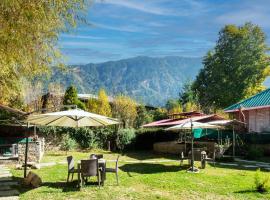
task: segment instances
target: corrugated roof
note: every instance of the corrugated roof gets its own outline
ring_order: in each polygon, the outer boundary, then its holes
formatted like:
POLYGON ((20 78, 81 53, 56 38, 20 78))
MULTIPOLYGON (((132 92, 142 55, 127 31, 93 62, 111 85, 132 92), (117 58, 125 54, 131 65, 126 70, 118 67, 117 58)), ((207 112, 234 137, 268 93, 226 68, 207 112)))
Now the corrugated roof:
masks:
POLYGON ((226 112, 230 112, 237 111, 241 106, 243 110, 248 109, 254 109, 264 107, 270 107, 270 88, 267 89, 249 98, 239 102, 230 106, 223 110, 226 112))
POLYGON ((143 125, 142 127, 146 128, 149 127, 157 127, 172 126, 181 124, 187 122, 191 119, 194 121, 202 121, 206 122, 214 120, 219 120, 223 119, 223 118, 217 115, 213 114, 209 115, 199 116, 197 116, 189 118, 183 119, 166 119, 153 122, 152 122, 148 124, 143 125))

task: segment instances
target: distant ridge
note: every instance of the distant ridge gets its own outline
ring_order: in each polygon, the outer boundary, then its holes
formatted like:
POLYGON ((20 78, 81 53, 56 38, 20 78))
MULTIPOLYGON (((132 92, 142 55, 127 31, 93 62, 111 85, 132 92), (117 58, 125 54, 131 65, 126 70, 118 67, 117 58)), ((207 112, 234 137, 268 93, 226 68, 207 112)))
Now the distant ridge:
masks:
POLYGON ((202 65, 201 63, 202 59, 200 58, 192 58, 173 56, 161 57, 152 57, 140 56, 138 57, 130 58, 117 61, 110 61, 96 64, 76 65, 68 66, 68 69, 66 73, 58 70, 54 70, 50 81, 59 82, 66 87, 72 84, 76 86, 79 93, 89 93, 96 94, 100 88, 105 88, 109 95, 114 96, 120 93, 128 95, 134 98, 141 103, 157 106, 164 105, 168 98, 175 98, 177 97, 184 82, 188 79, 194 79, 202 65))

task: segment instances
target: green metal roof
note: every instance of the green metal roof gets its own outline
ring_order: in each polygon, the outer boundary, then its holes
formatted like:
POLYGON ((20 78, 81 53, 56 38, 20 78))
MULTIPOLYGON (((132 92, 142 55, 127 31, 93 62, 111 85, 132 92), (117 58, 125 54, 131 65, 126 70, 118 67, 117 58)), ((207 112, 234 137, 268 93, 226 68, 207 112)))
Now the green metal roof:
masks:
POLYGON ((223 110, 226 112, 228 112, 236 110, 240 108, 240 106, 244 109, 250 109, 258 107, 270 106, 270 88, 267 89, 249 98, 239 102, 230 106, 223 110))

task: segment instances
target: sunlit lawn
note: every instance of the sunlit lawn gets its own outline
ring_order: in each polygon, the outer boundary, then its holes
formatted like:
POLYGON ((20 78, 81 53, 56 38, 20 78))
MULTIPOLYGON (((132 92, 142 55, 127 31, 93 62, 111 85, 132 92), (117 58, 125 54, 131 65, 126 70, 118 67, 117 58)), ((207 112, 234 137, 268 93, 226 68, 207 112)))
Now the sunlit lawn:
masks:
MULTIPOLYGON (((114 174, 107 174, 107 179, 104 187, 99 188, 93 184, 85 186, 80 191, 76 189, 77 176, 74 182, 66 185, 67 167, 65 164, 58 164, 54 166, 41 168, 40 170, 33 170, 42 178, 43 182, 41 187, 34 189, 20 187, 21 194, 20 199, 103 199, 108 200, 119 199, 123 200, 130 199, 197 199, 266 199, 270 199, 270 193, 261 194, 254 191, 254 171, 237 168, 222 168, 218 164, 215 168, 209 165, 198 174, 191 174, 186 172, 186 166, 181 168, 175 157, 162 156, 154 154, 150 152, 138 152, 136 153, 129 153, 120 157, 120 185, 117 187, 114 174), (142 161, 166 160, 171 159, 176 161, 162 163, 148 162, 150 163, 130 162, 126 161, 144 160, 142 161)), ((65 161, 66 156, 65 152, 59 152, 55 153, 49 152, 45 156, 42 162, 60 162, 65 161)), ((86 158, 93 152, 69 152, 68 155, 73 155, 77 160, 86 158)), ((117 155, 109 152, 103 152, 106 160, 111 160, 115 159, 117 155)), ((23 172, 19 170, 13 170, 13 174, 17 177, 22 177, 23 172)), ((108 162, 107 166, 113 166, 113 163, 108 162)), ((93 177, 92 179, 93 183, 97 179, 93 177)), ((266 175, 270 174, 267 172, 262 172, 266 175)))

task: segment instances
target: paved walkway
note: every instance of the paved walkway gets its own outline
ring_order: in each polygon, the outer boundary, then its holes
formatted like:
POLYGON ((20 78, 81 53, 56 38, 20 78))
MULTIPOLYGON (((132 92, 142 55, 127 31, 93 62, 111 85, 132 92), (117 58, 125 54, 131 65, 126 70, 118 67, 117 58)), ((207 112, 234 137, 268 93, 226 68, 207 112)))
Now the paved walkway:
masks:
POLYGON ((14 181, 12 178, 12 174, 11 174, 9 169, 5 166, 4 165, 0 165, 0 200, 17 200, 20 198, 18 197, 19 193, 18 190, 13 188, 14 186, 18 185, 18 182, 14 181))

